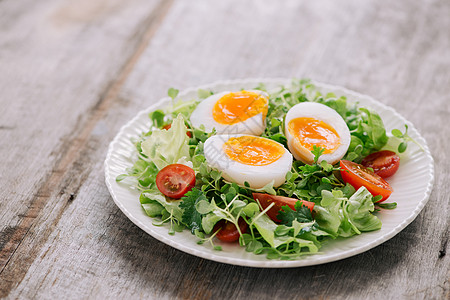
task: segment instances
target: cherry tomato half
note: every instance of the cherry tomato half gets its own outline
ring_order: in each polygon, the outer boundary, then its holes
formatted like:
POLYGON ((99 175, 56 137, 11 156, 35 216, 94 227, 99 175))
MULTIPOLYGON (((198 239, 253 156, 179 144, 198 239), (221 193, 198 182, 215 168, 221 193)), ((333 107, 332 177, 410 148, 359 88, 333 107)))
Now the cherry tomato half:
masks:
POLYGON ((195 171, 191 168, 182 164, 172 164, 165 167, 159 171, 156 177, 156 184, 161 193, 170 198, 178 199, 185 195, 189 191, 194 187, 195 183, 195 171))
MULTIPOLYGON (((213 232, 214 232, 218 231, 216 235, 217 238, 222 241, 227 242, 234 242, 238 240, 240 236, 239 232, 234 224, 225 220, 220 220, 214 227, 213 232)), ((248 225, 246 221, 244 219, 240 218, 238 221, 239 228, 241 232, 241 233, 245 233, 247 229, 248 225)))
POLYGON ((298 200, 298 199, 261 193, 252 193, 254 199, 260 203, 263 209, 267 208, 272 202, 275 203, 266 213, 272 220, 276 222, 280 222, 277 216, 282 208, 282 206, 288 206, 295 211, 295 205, 298 201, 302 201, 303 205, 308 207, 312 213, 315 203, 303 200, 298 200))
POLYGON ((362 160, 361 164, 366 167, 372 168, 376 174, 383 178, 387 178, 395 174, 399 168, 400 160, 399 156, 394 152, 386 150, 376 152, 369 155, 362 160))
POLYGON ((340 166, 341 170, 340 172, 343 180, 353 186, 357 191, 361 186, 365 186, 370 193, 374 196, 381 195, 382 199, 377 202, 381 202, 385 200, 390 196, 393 191, 392 187, 382 178, 373 172, 362 165, 350 161, 344 160, 340 160, 340 166))
MULTIPOLYGON (((171 124, 167 124, 163 126, 162 129, 169 130, 171 128, 171 124)), ((186 134, 189 138, 192 138, 192 133, 189 131, 187 131, 186 134)))

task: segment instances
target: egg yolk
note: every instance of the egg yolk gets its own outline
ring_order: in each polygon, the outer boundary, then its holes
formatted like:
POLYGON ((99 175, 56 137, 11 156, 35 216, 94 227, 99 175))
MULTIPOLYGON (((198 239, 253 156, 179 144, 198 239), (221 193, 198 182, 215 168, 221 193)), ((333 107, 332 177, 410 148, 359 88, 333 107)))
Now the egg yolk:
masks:
POLYGON ((245 121, 245 120, 261 113, 263 114, 263 120, 266 117, 268 108, 267 104, 268 102, 265 97, 255 92, 243 91, 238 92, 234 92, 226 94, 217 101, 213 109, 213 118, 217 123, 229 125, 234 124, 245 121))
POLYGON ((223 149, 227 156, 233 160, 243 164, 255 166, 260 166, 267 165, 276 161, 283 155, 285 151, 284 147, 274 141, 263 138, 251 136, 232 137, 223 145, 223 149))
POLYGON ((332 152, 340 146, 340 138, 335 129, 328 124, 322 121, 318 120, 314 118, 303 117, 293 119, 288 123, 288 127, 289 131, 297 140, 302 146, 311 151, 312 151, 314 145, 325 149, 324 153, 327 154, 332 152))

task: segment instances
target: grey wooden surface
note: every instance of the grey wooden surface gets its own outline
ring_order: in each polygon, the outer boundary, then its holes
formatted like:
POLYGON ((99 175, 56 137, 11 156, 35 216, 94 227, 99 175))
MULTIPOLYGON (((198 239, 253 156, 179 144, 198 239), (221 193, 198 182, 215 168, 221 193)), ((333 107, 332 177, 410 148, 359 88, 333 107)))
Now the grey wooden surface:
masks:
POLYGON ((190 299, 380 299, 450 299, 449 219, 450 143, 450 2, 445 0, 401 1, 286 1, 78 0, 1 0, 0 5, 0 214, 0 297, 10 299, 148 298, 161 299, 181 298, 190 299), (141 110, 164 96, 169 86, 181 89, 223 79, 235 79, 249 77, 305 77, 350 88, 369 95, 394 108, 414 124, 428 142, 435 161, 435 186, 427 205, 414 222, 392 239, 369 251, 351 258, 323 265, 290 269, 263 269, 232 266, 205 260, 175 250, 146 234, 125 217, 112 200, 104 183, 103 163, 108 145, 120 127, 141 110))

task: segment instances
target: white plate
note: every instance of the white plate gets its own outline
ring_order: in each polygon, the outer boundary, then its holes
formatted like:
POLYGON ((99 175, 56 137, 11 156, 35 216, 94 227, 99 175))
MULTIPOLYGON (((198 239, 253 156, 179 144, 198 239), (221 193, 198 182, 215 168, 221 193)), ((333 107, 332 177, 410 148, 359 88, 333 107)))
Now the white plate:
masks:
MULTIPOLYGON (((145 214, 139 202, 139 193, 131 190, 124 184, 116 183, 115 178, 133 164, 132 158, 135 149, 131 139, 148 130, 150 123, 148 113, 156 109, 164 107, 170 102, 169 98, 165 98, 145 110, 141 111, 135 118, 122 127, 117 135, 110 145, 105 162, 105 170, 106 184, 116 204, 130 220, 153 237, 177 249, 196 256, 215 261, 230 264, 253 267, 276 268, 308 266, 330 262, 346 258, 366 251, 390 239, 412 222, 423 208, 428 200, 434 180, 434 167, 432 158, 425 141, 411 123, 406 120, 391 108, 367 96, 339 87, 314 82, 318 89, 324 92, 332 92, 339 96, 346 96, 349 101, 357 101, 362 106, 369 107, 377 111, 382 118, 388 132, 394 128, 404 129, 405 122, 409 127, 408 134, 425 147, 425 151, 420 150, 416 145, 409 143, 408 148, 409 154, 407 159, 402 159, 400 169, 389 181, 395 192, 390 196, 390 201, 399 203, 395 210, 384 210, 377 215, 382 221, 382 230, 366 233, 346 239, 333 240, 323 246, 318 254, 311 255, 292 261, 269 260, 263 255, 256 255, 247 252, 237 244, 221 244, 224 251, 215 251, 208 244, 197 245, 197 238, 187 230, 172 236, 168 234, 168 227, 159 227, 152 225, 152 219, 145 214)), ((196 98, 198 88, 210 90, 217 92, 228 90, 250 89, 255 87, 260 83, 265 83, 268 89, 290 83, 291 79, 250 79, 246 80, 222 81, 196 88, 192 88, 180 93, 179 97, 184 100, 190 100, 196 98)))

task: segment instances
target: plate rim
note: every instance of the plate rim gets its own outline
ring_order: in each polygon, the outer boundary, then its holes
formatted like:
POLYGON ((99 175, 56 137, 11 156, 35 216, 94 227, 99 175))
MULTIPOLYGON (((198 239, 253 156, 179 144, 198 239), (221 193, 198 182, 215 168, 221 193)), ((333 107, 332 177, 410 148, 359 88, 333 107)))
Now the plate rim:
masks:
MULTIPOLYGON (((341 92, 353 96, 358 99, 365 98, 370 102, 375 103, 385 110, 389 110, 394 116, 407 124, 409 132, 413 132, 418 138, 424 148, 424 154, 430 162, 427 169, 430 177, 423 197, 417 204, 415 208, 409 216, 385 234, 359 247, 341 253, 329 254, 325 257, 320 258, 320 252, 315 255, 316 260, 312 261, 307 259, 287 260, 250 260, 242 258, 232 257, 234 258, 204 252, 200 250, 185 246, 173 240, 168 233, 164 236, 150 229, 153 224, 145 224, 131 213, 118 198, 113 189, 112 182, 115 182, 115 178, 111 178, 109 167, 114 150, 127 129, 146 114, 158 108, 161 108, 163 104, 171 102, 169 97, 163 97, 148 107, 139 111, 134 117, 123 125, 121 127, 109 145, 104 163, 105 182, 109 192, 115 203, 119 208, 128 218, 131 221, 141 229, 156 239, 176 249, 195 256, 214 261, 227 264, 250 267, 267 268, 285 268, 300 267, 316 265, 332 262, 348 258, 367 251, 383 243, 392 238, 409 225, 418 215, 429 200, 434 183, 435 178, 434 171, 434 161, 425 138, 421 135, 414 125, 397 112, 394 108, 390 107, 368 95, 357 92, 344 87, 311 80, 311 83, 320 89, 327 89, 341 92)), ((239 84, 246 85, 253 84, 266 83, 279 85, 292 83, 293 78, 269 77, 263 77, 261 78, 252 78, 225 80, 220 80, 194 87, 190 87, 180 92, 178 96, 181 98, 200 89, 214 89, 214 87, 229 86, 239 84)), ((148 217, 150 222, 153 219, 148 217)))

